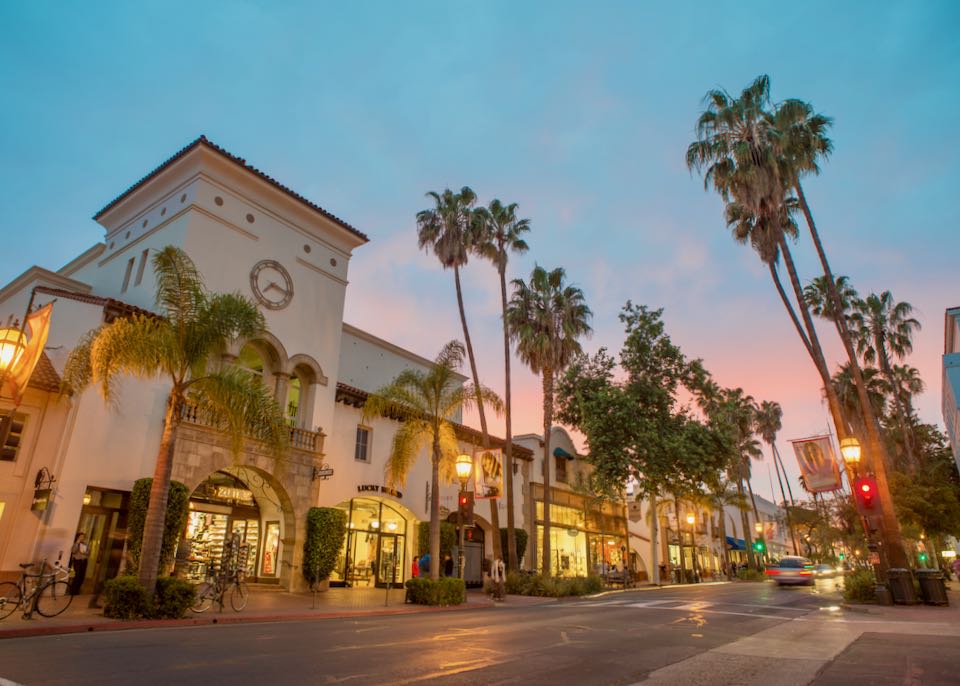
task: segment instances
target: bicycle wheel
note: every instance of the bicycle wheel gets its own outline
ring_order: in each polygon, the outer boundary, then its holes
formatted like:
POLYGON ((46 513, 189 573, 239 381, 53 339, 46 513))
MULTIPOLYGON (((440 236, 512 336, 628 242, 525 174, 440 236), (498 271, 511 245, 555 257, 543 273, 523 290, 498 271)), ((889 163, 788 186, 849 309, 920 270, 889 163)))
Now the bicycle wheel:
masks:
POLYGON ((36 605, 37 610, 43 617, 55 617, 67 609, 73 600, 69 583, 65 581, 56 581, 48 584, 40 589, 36 605))
POLYGON ((16 583, 10 582, 4 582, 0 584, 0 619, 3 619, 10 615, 19 605, 22 599, 22 592, 16 583))
POLYGON ((190 607, 192 611, 198 613, 206 612, 212 605, 212 600, 214 599, 216 590, 213 584, 208 582, 204 582, 197 585, 194 604, 190 607))
POLYGON ((244 609, 247 603, 248 597, 248 589, 246 584, 242 582, 236 582, 232 588, 230 601, 233 610, 238 612, 244 609))

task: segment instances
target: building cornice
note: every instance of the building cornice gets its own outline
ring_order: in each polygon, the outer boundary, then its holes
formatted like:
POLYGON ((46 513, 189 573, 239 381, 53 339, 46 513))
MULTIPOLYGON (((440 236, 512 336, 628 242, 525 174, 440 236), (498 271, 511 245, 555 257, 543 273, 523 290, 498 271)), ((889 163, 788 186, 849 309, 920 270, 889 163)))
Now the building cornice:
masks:
MULTIPOLYGON (((435 362, 380 338, 366 331, 344 322, 342 328, 343 332, 359 338, 398 355, 427 368, 431 368, 435 366, 435 362)), ((461 380, 462 383, 467 381, 469 377, 454 371, 454 376, 461 380)))

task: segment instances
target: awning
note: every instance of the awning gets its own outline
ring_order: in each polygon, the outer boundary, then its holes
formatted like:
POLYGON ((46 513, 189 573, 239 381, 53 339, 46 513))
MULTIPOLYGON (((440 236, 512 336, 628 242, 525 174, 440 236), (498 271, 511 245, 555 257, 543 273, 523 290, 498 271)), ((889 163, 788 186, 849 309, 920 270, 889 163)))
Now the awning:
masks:
POLYGON ((565 458, 569 460, 574 460, 575 456, 569 453, 561 448, 558 447, 553 450, 553 456, 561 458, 565 458))
POLYGON ((726 540, 729 550, 735 550, 746 551, 746 545, 744 539, 735 539, 729 536, 726 536, 726 540))

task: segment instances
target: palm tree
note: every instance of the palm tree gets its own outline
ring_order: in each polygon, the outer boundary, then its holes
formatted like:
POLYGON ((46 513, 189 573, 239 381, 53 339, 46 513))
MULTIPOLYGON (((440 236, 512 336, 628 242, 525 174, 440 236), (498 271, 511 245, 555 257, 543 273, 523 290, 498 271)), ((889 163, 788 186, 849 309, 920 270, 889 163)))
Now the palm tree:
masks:
POLYGON ((728 570, 730 562, 727 542, 726 515, 725 508, 730 505, 734 505, 742 512, 748 507, 735 486, 718 474, 716 478, 711 480, 708 484, 708 492, 704 493, 698 501, 717 512, 718 516, 724 568, 728 570))
POLYGON ((914 418, 913 397, 925 391, 925 385, 917 369, 909 365, 893 365, 892 369, 894 382, 891 392, 899 395, 908 421, 912 423, 914 418))
MULTIPOLYGON (((853 432, 863 441, 866 436, 866 427, 863 420, 863 413, 860 406, 860 398, 850 363, 842 364, 833 377, 832 383, 847 414, 851 419, 853 432)), ((888 385, 879 370, 874 367, 863 367, 861 371, 867 390, 868 398, 875 416, 882 416, 889 391, 888 385)))
MULTIPOLYGON (((784 481, 785 473, 781 475, 781 461, 776 444, 776 437, 782 426, 782 409, 779 403, 771 401, 763 401, 758 408, 755 419, 756 430, 764 441, 770 446, 781 492, 782 500, 785 504, 786 522, 791 535, 791 539, 795 555, 799 553, 795 531, 790 518, 790 510, 786 507, 787 497, 784 488, 784 481)), ((789 504, 793 505, 792 492, 789 504)))
MULTIPOLYGON (((791 98, 777 107, 775 124, 781 135, 781 175, 796 194, 798 205, 804 216, 823 271, 824 281, 834 312, 844 312, 843 297, 840 293, 801 183, 802 178, 809 174, 818 174, 820 161, 827 158, 832 150, 832 142, 826 134, 833 121, 828 117, 815 113, 811 104, 791 98)), ((854 348, 854 338, 845 317, 835 319, 842 344, 848 360, 858 396, 867 438, 868 455, 876 479, 881 503, 882 519, 881 535, 887 548, 887 558, 891 566, 904 567, 909 564, 900 535, 900 529, 889 488, 886 470, 889 459, 886 443, 881 437, 879 420, 868 397, 868 388, 854 348)), ((838 426, 838 432, 843 439, 843 433, 838 426)))
POLYGON ((781 135, 770 112, 769 77, 759 76, 737 98, 720 89, 709 91, 704 99, 707 105, 696 124, 697 139, 688 148, 686 158, 688 167, 702 172, 706 190, 713 186, 727 204, 725 212, 727 222, 738 242, 749 242, 769 268, 779 294, 797 331, 821 378, 831 412, 840 432, 845 433, 846 423, 831 387, 829 370, 809 308, 804 299, 800 281, 787 239, 796 235, 796 228, 790 213, 796 203, 789 197, 780 142, 781 135), (775 265, 779 256, 783 257, 796 301, 799 318, 780 284, 775 265))
POLYGON ((511 356, 509 328, 507 324, 507 292, 506 267, 510 253, 523 254, 529 249, 522 236, 530 230, 529 219, 518 219, 516 215, 517 203, 504 205, 497 199, 493 199, 487 208, 479 208, 476 212, 477 232, 474 250, 483 257, 490 260, 496 267, 500 281, 504 347, 505 385, 505 452, 507 523, 508 570, 518 569, 518 561, 516 557, 512 441, 511 386, 510 360, 511 356))
POLYGON ((98 385, 107 403, 117 402, 117 380, 125 374, 145 379, 161 378, 170 384, 164 421, 144 527, 139 575, 140 584, 152 595, 156 583, 176 441, 184 403, 195 404, 201 412, 218 420, 220 428, 230 435, 235 453, 241 452, 244 435, 267 443, 277 457, 281 457, 290 443, 281 408, 270 391, 260 381, 232 365, 220 370, 209 370, 208 363, 232 340, 250 338, 265 332, 265 319, 252 301, 235 294, 210 294, 192 260, 180 248, 169 246, 155 254, 152 261, 157 281, 156 302, 162 316, 139 314, 120 319, 88 333, 71 353, 64 369, 64 385, 76 392, 91 384, 98 385))
POLYGON ((508 305, 506 318, 511 337, 516 343, 519 357, 533 372, 541 374, 543 393, 543 476, 544 480, 543 507, 544 528, 542 558, 542 574, 549 575, 551 570, 550 547, 550 431, 553 418, 555 377, 564 370, 581 351, 579 338, 592 332, 588 322, 592 315, 579 288, 565 284, 565 272, 563 268, 557 268, 549 272, 537 265, 531 274, 529 284, 520 279, 512 280, 514 291, 508 305))
POLYGON ((912 334, 921 328, 919 321, 911 316, 913 309, 908 302, 895 302, 890 291, 883 291, 880 295, 871 294, 865 299, 856 302, 853 317, 857 348, 867 365, 876 362, 887 381, 891 390, 892 402, 897 422, 904 440, 908 462, 914 470, 917 466, 917 460, 907 422, 901 396, 898 392, 891 361, 891 355, 901 360, 912 352, 912 334))
POLYGON ((429 446, 431 459, 429 550, 433 563, 430 568, 431 579, 438 579, 440 567, 440 539, 439 488, 441 477, 450 482, 455 480, 454 462, 459 450, 453 422, 460 412, 478 402, 489 405, 497 411, 503 407, 499 397, 487 387, 460 386, 457 371, 463 362, 464 348, 459 341, 451 341, 444 346, 429 371, 404 370, 388 384, 367 398, 363 412, 364 417, 387 416, 399 419, 402 423, 393 438, 391 454, 385 468, 385 477, 390 486, 403 484, 410 470, 425 447, 429 446))
MULTIPOLYGON (((804 289, 804 298, 814 315, 834 322, 839 332, 840 327, 830 293, 830 289, 824 276, 813 278, 804 289)), ((841 310, 849 325, 851 316, 856 303, 859 299, 859 295, 847 276, 838 276, 836 280, 836 289, 840 298, 841 310)))
MULTIPOLYGON (((432 250, 445 269, 452 268, 454 272, 457 301, 474 388, 479 392, 481 386, 474 352, 466 318, 459 270, 466 265, 478 231, 473 209, 477 196, 469 187, 463 187, 458 194, 447 188, 441 195, 431 191, 426 195, 434 200, 434 207, 417 213, 418 235, 418 244, 421 249, 432 250)), ((490 501, 491 524, 495 533, 493 537, 493 550, 495 559, 502 559, 498 504, 495 498, 490 501)), ((483 400, 478 395, 476 402, 481 428, 483 448, 489 448, 489 435, 483 400)))

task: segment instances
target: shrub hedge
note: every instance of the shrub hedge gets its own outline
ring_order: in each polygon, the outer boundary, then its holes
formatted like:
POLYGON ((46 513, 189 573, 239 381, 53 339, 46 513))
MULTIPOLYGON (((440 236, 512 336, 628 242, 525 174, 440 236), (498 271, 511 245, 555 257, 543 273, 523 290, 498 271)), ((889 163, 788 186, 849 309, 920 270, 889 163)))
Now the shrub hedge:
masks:
POLYGON ((461 579, 449 577, 443 577, 436 580, 421 577, 410 579, 405 583, 407 602, 424 605, 437 606, 459 605, 465 602, 466 598, 465 582, 461 579))
POLYGON ((103 590, 104 606, 104 616, 119 619, 129 620, 143 618, 175 619, 182 618, 193 604, 195 597, 195 587, 187 581, 171 577, 158 578, 154 598, 151 599, 136 577, 126 575, 105 581, 103 590))
MULTIPOLYGON (((190 491, 184 484, 171 480, 168 498, 162 546, 158 572, 162 574, 172 564, 178 543, 185 527, 188 514, 190 491)), ((135 482, 131 493, 128 520, 128 546, 130 567, 127 571, 134 573, 139 570, 140 556, 146 515, 153 478, 143 478, 135 482)))
POLYGON ((740 569, 737 573, 737 579, 743 581, 764 581, 766 577, 764 573, 758 570, 749 567, 745 569, 740 569))
POLYGON ((848 574, 844 578, 844 582, 843 595, 846 601, 865 603, 874 602, 876 598, 876 582, 872 571, 868 570, 859 570, 848 574))
POLYGON ((529 573, 519 572, 508 572, 505 587, 508 594, 548 597, 558 597, 581 596, 601 592, 603 585, 602 580, 599 576, 577 577, 552 577, 529 573))
POLYGON ((326 580, 333 570, 343 545, 346 528, 346 512, 337 508, 313 507, 307 512, 307 529, 304 544, 304 557, 302 567, 304 577, 311 584, 326 580))

